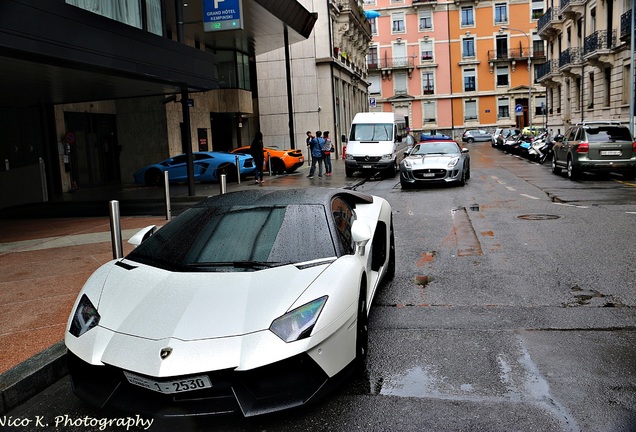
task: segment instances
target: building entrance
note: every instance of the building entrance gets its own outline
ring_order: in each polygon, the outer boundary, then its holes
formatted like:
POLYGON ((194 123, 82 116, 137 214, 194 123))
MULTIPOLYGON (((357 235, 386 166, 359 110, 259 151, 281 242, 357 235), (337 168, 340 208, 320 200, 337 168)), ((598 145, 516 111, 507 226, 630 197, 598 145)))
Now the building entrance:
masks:
POLYGON ((82 113, 66 112, 65 120, 67 135, 72 137, 69 141, 70 152, 69 157, 69 168, 73 188, 82 188, 121 183, 119 158, 120 150, 117 140, 116 116, 108 114, 82 113))

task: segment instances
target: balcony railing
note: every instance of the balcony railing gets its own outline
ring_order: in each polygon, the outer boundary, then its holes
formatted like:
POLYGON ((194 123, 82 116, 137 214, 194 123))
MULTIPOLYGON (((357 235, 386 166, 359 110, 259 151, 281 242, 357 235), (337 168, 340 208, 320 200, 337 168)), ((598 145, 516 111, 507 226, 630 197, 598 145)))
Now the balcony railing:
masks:
POLYGON ((552 8, 548 8, 548 9, 541 17, 538 21, 537 26, 538 31, 540 31, 551 22, 554 12, 552 8))
POLYGON ((558 71, 558 60, 554 59, 542 64, 535 65, 536 79, 539 80, 544 77, 558 71))
POLYGON ((379 69, 391 69, 414 68, 414 61, 413 57, 397 57, 393 58, 385 58, 379 60, 379 69))
POLYGON ((569 48, 562 52, 559 56, 559 69, 573 64, 579 64, 581 61, 581 49, 578 47, 574 48, 569 48))
POLYGON ((501 61, 514 60, 518 60, 527 59, 528 57, 533 58, 533 54, 528 47, 524 47, 520 48, 512 49, 506 51, 500 50, 489 50, 488 55, 489 61, 499 60, 501 61))
POLYGON ((612 30, 599 30, 590 35, 585 37, 584 46, 584 55, 588 55, 596 51, 612 49, 616 47, 616 30, 614 29, 612 30))

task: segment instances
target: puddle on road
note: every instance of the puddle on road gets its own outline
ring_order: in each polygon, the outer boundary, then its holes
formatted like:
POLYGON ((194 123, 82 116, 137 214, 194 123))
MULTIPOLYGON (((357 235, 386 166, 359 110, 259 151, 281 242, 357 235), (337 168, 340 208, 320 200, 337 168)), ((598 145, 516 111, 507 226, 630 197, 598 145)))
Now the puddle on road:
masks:
POLYGON ((404 397, 438 397, 442 395, 437 388, 437 379, 423 368, 418 366, 407 371, 402 375, 396 376, 382 381, 381 389, 379 387, 379 394, 386 395, 404 397))
POLYGON ((614 308, 614 307, 618 308, 626 306, 621 301, 617 300, 611 295, 606 295, 596 290, 592 289, 587 290, 576 285, 570 289, 570 293, 575 299, 567 303, 563 303, 563 307, 592 306, 614 308))

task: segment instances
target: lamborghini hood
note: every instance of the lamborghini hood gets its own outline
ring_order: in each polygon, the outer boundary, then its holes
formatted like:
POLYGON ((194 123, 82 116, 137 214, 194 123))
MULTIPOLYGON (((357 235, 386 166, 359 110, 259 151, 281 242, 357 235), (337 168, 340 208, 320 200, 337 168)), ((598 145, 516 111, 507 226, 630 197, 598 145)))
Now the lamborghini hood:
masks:
POLYGON ((115 332, 153 340, 172 338, 186 341, 243 335, 267 329, 273 320, 287 312, 292 304, 325 268, 326 264, 300 269, 292 265, 251 272, 197 272, 193 273, 171 272, 136 263, 130 262, 135 268, 126 269, 111 262, 112 267, 104 281, 99 297, 92 299, 101 317, 100 326, 115 332))

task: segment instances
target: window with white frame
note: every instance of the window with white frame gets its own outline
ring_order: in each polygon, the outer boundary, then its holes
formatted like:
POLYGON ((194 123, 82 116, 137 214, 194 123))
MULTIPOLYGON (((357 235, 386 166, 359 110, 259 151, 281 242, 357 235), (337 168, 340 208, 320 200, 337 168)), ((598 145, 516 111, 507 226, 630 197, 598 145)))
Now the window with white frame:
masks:
POLYGON ((494 10, 494 14, 495 22, 496 24, 500 24, 507 23, 508 21, 508 5, 505 3, 495 3, 494 10))
POLYGON ((423 123, 435 123, 436 121, 436 101, 424 101, 423 104, 423 123))
POLYGON ((461 25, 462 27, 469 26, 473 26, 475 25, 474 16, 474 11, 473 6, 463 6, 461 9, 461 25))
POLYGON ((532 3, 532 10, 531 19, 533 20, 537 20, 541 18, 541 17, 544 13, 544 1, 542 0, 533 0, 532 3))
POLYGON ((467 92, 472 92, 476 91, 476 72, 474 68, 468 68, 470 69, 465 69, 463 70, 464 82, 464 91, 467 92))
POLYGON ((378 46, 373 46, 369 47, 367 55, 367 61, 368 69, 373 70, 374 70, 378 69, 379 65, 378 64, 378 46))
POLYGON ((391 14, 392 22, 392 33, 404 33, 406 32, 405 25, 405 17, 404 12, 395 12, 391 14))
POLYGON ((407 94, 407 76, 406 72, 396 72, 393 74, 394 88, 394 92, 397 96, 399 94, 402 95, 407 94))
POLYGON ((545 110, 547 110, 546 107, 546 99, 545 95, 541 96, 538 96, 534 98, 534 108, 535 115, 542 115, 546 114, 545 110))
POLYGON ((503 65, 505 66, 497 66, 496 71, 496 85, 499 86, 508 86, 509 84, 509 73, 508 66, 503 65))
POLYGON ((471 57, 475 57, 475 42, 474 38, 470 37, 469 37, 462 39, 462 57, 464 58, 471 57))
POLYGON ((420 42, 421 55, 420 57, 422 61, 434 60, 433 59, 433 42, 430 40, 426 39, 420 42))
POLYGON ((466 100, 464 106, 465 108, 464 113, 464 117, 465 121, 473 121, 477 120, 477 101, 475 100, 466 100))
POLYGON ((381 77, 382 76, 373 74, 368 77, 370 84, 369 89, 369 93, 372 94, 380 94, 381 92, 381 77))
POLYGON ((419 30, 431 30, 432 28, 432 10, 430 9, 419 10, 419 30))
POLYGON ((434 73, 433 71, 428 71, 424 70, 426 71, 422 71, 422 95, 430 95, 435 93, 434 91, 435 85, 434 87, 435 82, 434 73))
POLYGON ((376 35, 377 37, 378 33, 377 18, 372 18, 374 19, 370 19, 369 21, 371 28, 372 35, 376 35))
POLYGON ((497 109, 498 107, 497 118, 500 119, 509 119, 510 117, 510 109, 509 107, 510 103, 508 98, 499 98, 497 101, 497 109))

